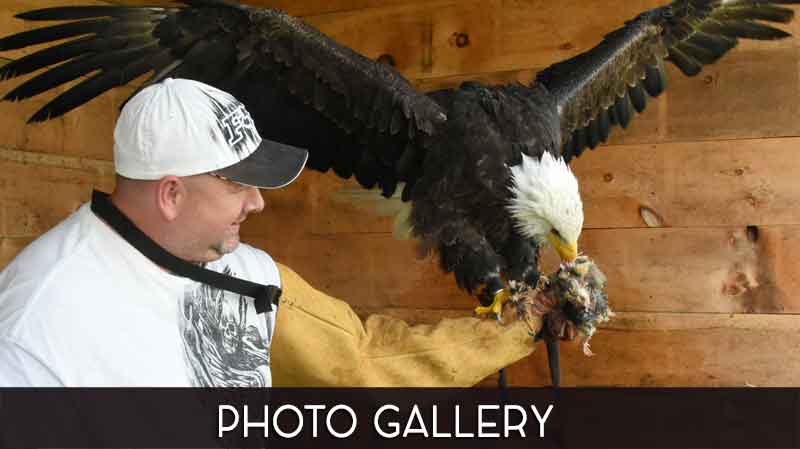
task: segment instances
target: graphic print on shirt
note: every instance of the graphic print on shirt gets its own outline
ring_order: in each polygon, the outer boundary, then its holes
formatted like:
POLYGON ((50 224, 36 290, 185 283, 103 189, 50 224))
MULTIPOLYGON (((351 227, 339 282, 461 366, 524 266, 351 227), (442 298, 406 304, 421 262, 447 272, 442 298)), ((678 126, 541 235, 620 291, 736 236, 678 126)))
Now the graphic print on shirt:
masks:
MULTIPOLYGON (((184 353, 190 380, 195 387, 267 387, 270 378, 269 341, 270 337, 266 331, 272 325, 264 320, 272 319, 272 314, 257 315, 250 298, 205 284, 201 284, 197 287, 186 291, 181 305, 180 330, 184 346, 184 353)), ((227 265, 222 273, 236 276, 227 265)))

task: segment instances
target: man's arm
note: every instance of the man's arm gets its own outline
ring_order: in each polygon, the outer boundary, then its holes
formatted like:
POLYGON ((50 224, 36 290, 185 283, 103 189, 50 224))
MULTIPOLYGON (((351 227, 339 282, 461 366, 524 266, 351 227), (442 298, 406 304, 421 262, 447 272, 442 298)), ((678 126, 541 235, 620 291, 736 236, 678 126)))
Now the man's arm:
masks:
MULTIPOLYGON (((530 354, 534 348, 528 325, 518 320, 503 326, 493 320, 484 320, 468 317, 443 320, 436 324, 411 326, 401 320, 381 315, 372 315, 363 323, 346 303, 316 290, 290 269, 279 264, 283 290, 278 312, 275 335, 271 347, 271 364, 274 386, 340 386, 361 387, 420 386, 461 387, 471 386, 502 368, 530 354)), ((533 326, 541 325, 539 320, 533 326)))

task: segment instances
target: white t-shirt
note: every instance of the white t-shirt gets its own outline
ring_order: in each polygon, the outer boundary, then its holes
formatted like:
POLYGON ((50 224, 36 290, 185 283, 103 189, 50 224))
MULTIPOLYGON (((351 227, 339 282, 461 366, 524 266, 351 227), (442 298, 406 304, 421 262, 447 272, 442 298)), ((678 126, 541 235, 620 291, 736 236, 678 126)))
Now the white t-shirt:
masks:
MULTIPOLYGON (((254 387, 271 386, 269 348, 275 324, 275 311, 257 315, 251 299, 168 273, 145 257, 93 213, 87 203, 79 210, 24 249, 0 275, 0 387, 22 386, 131 387, 238 386, 254 387)), ((208 264, 207 268, 262 284, 281 286, 277 266, 266 253, 242 243, 236 251, 208 264)))

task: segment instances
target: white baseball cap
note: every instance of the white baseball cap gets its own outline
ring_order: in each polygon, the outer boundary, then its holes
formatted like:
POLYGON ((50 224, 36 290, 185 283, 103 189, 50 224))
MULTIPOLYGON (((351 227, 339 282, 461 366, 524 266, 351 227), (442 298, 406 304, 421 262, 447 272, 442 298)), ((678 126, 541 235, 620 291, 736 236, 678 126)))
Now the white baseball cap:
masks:
POLYGON ((208 85, 192 80, 168 78, 143 90, 131 98, 123 108, 115 129, 114 160, 117 174, 127 178, 141 180, 156 180, 168 175, 188 176, 213 172, 218 175, 239 183, 260 188, 278 188, 288 185, 300 174, 308 158, 306 150, 261 138, 249 113, 243 104, 227 93, 208 85))

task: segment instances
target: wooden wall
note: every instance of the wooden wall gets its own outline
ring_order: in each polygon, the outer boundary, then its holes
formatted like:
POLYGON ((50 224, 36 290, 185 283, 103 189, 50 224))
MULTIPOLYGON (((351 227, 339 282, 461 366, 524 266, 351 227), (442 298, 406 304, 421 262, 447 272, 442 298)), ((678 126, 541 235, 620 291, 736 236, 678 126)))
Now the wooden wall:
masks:
MULTIPOLYGON (((619 315, 591 341, 596 357, 586 359, 575 345, 563 344, 564 383, 568 385, 649 385, 689 386, 800 385, 800 269, 795 265, 800 247, 800 187, 799 40, 746 44, 696 78, 685 79, 672 69, 670 90, 647 109, 624 134, 617 133, 609 144, 583 156, 574 164, 586 205, 586 226, 580 244, 608 274, 610 302, 619 315)), ((337 39, 374 58, 390 53, 401 71, 423 90, 454 86, 467 78, 493 82, 529 81, 538 69, 591 47, 606 33, 641 11, 665 3, 653 0, 590 1, 504 0, 250 0, 255 3, 280 7, 299 15, 337 39)), ((413 243, 392 240, 390 218, 343 203, 335 193, 349 182, 309 171, 287 190, 266 193, 267 210, 243 227, 243 237, 294 268, 318 288, 347 300, 364 312, 382 311, 417 322, 468 314, 475 302, 455 288, 452 278, 441 273, 432 259, 417 260, 413 243)), ((59 120, 44 125, 24 126, 24 121, 47 97, 20 104, 0 103, 0 266, 4 266, 20 249, 88 198, 91 187, 113 188, 111 133, 118 106, 131 89, 120 89, 59 120)), ((546 358, 543 350, 509 369, 509 379, 515 385, 546 385, 546 358)), ((52 4, 85 3, 75 0, 6 0, 0 10, 0 28, 5 35, 26 26, 11 18, 13 12, 52 4)), ((16 82, 0 84, 0 92, 7 92, 16 82)), ((797 22, 786 28, 799 35, 797 22)), ((2 55, 14 59, 20 52, 2 55)))

